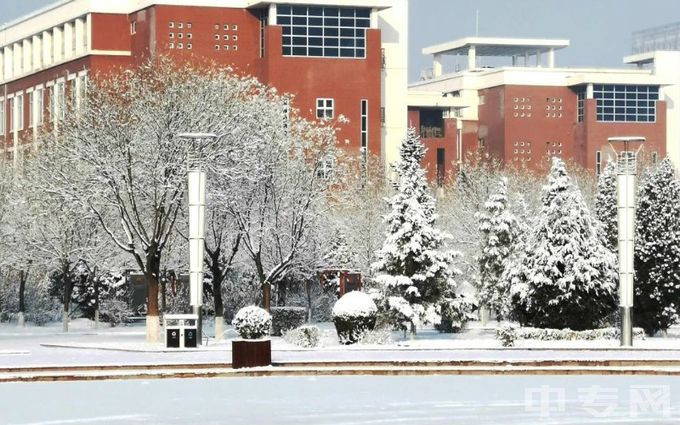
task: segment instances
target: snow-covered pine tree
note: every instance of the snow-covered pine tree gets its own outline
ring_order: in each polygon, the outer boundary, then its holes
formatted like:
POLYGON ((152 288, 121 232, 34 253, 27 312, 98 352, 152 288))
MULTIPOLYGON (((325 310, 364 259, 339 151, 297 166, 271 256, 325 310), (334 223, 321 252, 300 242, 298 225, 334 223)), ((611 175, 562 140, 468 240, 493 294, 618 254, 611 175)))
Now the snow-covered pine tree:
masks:
POLYGON ((613 253, 617 253, 618 241, 618 217, 617 194, 617 166, 615 161, 609 161, 598 180, 597 189, 597 194, 595 202, 595 214, 602 227, 604 240, 607 246, 613 253))
POLYGON ((672 163, 667 157, 656 168, 643 176, 639 189, 636 216, 635 257, 635 273, 634 323, 651 335, 660 330, 665 330, 677 321, 680 308, 680 183, 676 180, 672 163))
POLYGON ((454 274, 459 273, 453 266, 454 259, 459 255, 456 251, 446 249, 444 240, 449 236, 435 227, 435 201, 429 190, 421 163, 425 153, 425 149, 413 128, 409 129, 400 149, 400 163, 394 168, 399 178, 395 185, 397 193, 387 200, 391 210, 385 217, 386 228, 386 238, 372 268, 377 275, 375 280, 384 286, 387 297, 387 308, 397 311, 403 329, 409 328, 413 334, 421 323, 438 323, 441 319, 442 306, 448 311, 447 315, 455 316, 459 322, 467 319, 469 305, 456 296, 454 274))
POLYGON ((597 234, 595 224, 578 188, 573 185, 562 160, 554 157, 548 183, 543 189, 543 204, 526 242, 521 269, 514 275, 513 300, 513 309, 517 318, 522 324, 545 328, 561 328, 568 327, 574 330, 592 329, 616 308, 616 282, 615 257, 605 246, 597 234))
POLYGON ((503 317, 507 315, 509 305, 508 296, 508 287, 501 278, 505 268, 506 260, 514 249, 519 230, 517 220, 508 207, 507 186, 507 180, 504 176, 500 181, 496 193, 492 193, 484 205, 484 211, 476 214, 479 224, 478 228, 481 235, 480 248, 481 252, 478 258, 480 277, 478 284, 478 298, 480 305, 486 306, 491 312, 496 312, 499 317, 503 317))

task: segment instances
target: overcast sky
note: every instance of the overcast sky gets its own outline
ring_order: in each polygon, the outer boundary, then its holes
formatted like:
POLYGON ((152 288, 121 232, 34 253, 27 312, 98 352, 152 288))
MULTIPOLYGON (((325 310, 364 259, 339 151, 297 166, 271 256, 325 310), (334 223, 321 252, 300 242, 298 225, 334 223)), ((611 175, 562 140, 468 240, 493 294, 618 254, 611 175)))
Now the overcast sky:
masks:
MULTIPOLYGON (((680 21, 680 0, 410 0, 410 38, 409 42, 410 80, 416 80, 422 70, 431 67, 431 58, 421 55, 422 47, 463 37, 475 35, 477 10, 479 10, 479 36, 565 38, 571 41, 570 47, 557 53, 557 64, 562 66, 615 67, 622 66, 622 57, 630 53, 632 31, 680 21)), ((51 0, 0 0, 0 23, 10 21, 22 15, 51 3, 51 0)), ((451 59, 446 65, 453 68, 455 60, 451 59)))

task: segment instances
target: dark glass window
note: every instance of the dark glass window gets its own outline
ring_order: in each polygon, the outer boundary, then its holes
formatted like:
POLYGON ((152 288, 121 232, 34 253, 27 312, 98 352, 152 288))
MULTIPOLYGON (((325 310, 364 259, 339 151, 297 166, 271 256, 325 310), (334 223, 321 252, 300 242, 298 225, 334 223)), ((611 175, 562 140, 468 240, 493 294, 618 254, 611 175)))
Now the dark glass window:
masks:
MULTIPOLYGON (((658 100, 658 86, 638 85, 619 85, 597 84, 593 86, 593 96, 596 101, 597 111, 597 121, 628 122, 656 122, 656 100, 658 100)), ((582 101, 579 96, 579 106, 582 101)))
POLYGON ((282 26, 283 40, 282 52, 285 56, 319 56, 353 58, 364 58, 366 53, 366 33, 365 29, 370 27, 371 8, 304 6, 278 5, 277 10, 277 24, 282 26), (291 35, 296 37, 287 37, 291 35))

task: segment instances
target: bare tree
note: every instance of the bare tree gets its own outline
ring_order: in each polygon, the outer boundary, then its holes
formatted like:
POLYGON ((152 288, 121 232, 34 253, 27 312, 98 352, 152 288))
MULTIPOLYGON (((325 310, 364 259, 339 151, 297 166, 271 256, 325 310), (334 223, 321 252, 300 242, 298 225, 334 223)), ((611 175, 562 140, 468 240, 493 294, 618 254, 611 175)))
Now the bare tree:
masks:
POLYGON ((207 67, 199 69, 180 67, 166 59, 160 59, 130 71, 110 76, 98 76, 89 87, 87 100, 60 128, 61 161, 78 170, 78 180, 61 181, 69 194, 95 216, 104 232, 119 249, 130 255, 145 278, 148 294, 147 325, 147 341, 157 341, 159 337, 159 310, 158 305, 159 277, 162 258, 181 215, 186 188, 186 159, 189 147, 177 134, 189 131, 213 132, 221 136, 216 142, 203 147, 202 155, 209 161, 221 164, 223 172, 235 163, 241 169, 248 169, 248 164, 232 159, 250 157, 239 150, 257 149, 258 145, 248 132, 258 118, 254 113, 268 107, 269 91, 254 80, 233 75, 230 71, 207 67))

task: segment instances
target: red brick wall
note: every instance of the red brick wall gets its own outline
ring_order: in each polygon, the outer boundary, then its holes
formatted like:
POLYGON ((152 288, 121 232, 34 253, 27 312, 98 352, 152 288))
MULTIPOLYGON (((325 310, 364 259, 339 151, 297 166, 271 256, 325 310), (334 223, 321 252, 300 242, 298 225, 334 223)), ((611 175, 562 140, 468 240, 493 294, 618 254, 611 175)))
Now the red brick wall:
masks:
POLYGON ((294 104, 305 118, 316 119, 316 98, 333 98, 335 102, 335 116, 344 115, 350 122, 340 126, 337 136, 340 145, 353 151, 358 151, 361 145, 361 99, 367 99, 369 108, 368 115, 368 151, 379 156, 381 152, 381 128, 380 115, 381 93, 381 43, 379 30, 367 30, 367 38, 366 59, 287 57, 282 56, 282 29, 278 26, 269 26, 266 37, 266 58, 264 62, 263 81, 275 86, 280 92, 287 92, 295 95, 294 104))

